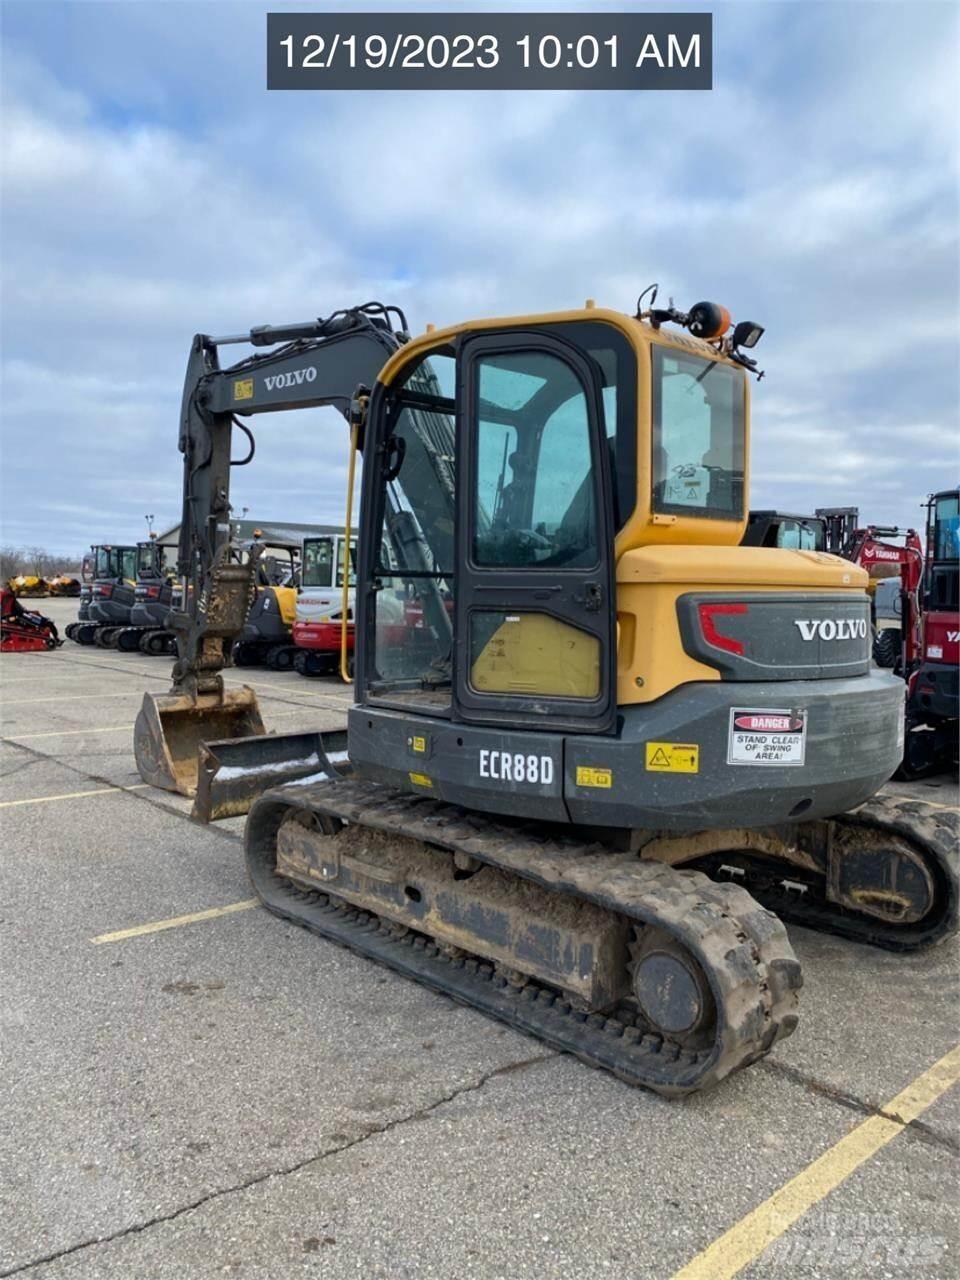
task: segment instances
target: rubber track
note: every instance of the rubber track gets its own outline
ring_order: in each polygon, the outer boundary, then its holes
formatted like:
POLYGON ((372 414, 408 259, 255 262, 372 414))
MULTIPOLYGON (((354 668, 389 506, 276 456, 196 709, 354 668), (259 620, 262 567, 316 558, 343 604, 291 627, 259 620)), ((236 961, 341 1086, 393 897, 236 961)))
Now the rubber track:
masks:
POLYGON ((268 910, 368 956, 633 1084, 676 1097, 716 1084, 731 1072, 758 1059, 795 1028, 801 972, 781 922, 737 884, 715 884, 700 872, 679 870, 563 837, 549 838, 531 824, 507 824, 419 796, 395 793, 381 786, 353 781, 332 781, 267 792, 253 805, 246 826, 246 862, 256 891, 268 910), (588 900, 637 922, 665 928, 689 948, 710 978, 717 1007, 717 1030, 713 1046, 693 1054, 657 1035, 645 1034, 626 1005, 607 1014, 586 1015, 572 1008, 554 989, 532 982, 518 994, 487 962, 476 959, 451 961, 422 933, 397 938, 389 925, 324 893, 303 891, 275 872, 277 830, 286 815, 303 811, 404 836, 508 870, 555 891, 588 900))
MULTIPOLYGON (((911 925, 887 924, 826 900, 821 881, 814 885, 815 895, 769 895, 751 883, 749 871, 744 885, 759 899, 766 902, 783 919, 825 932, 899 952, 915 951, 940 943, 957 933, 960 915, 960 812, 934 807, 920 800, 900 799, 879 796, 834 820, 838 826, 880 831, 901 837, 922 855, 932 875, 937 895, 934 907, 923 920, 911 925)), ((786 873, 789 879, 805 879, 790 868, 786 873)))

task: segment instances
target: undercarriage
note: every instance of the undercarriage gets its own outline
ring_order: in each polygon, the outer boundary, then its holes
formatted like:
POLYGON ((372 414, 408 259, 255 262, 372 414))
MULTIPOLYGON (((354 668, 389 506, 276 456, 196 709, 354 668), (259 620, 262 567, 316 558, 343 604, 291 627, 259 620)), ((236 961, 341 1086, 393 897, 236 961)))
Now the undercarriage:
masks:
POLYGON ((632 1083, 671 1097, 706 1088, 763 1055, 796 1027, 800 969, 779 916, 896 950, 927 946, 957 929, 956 816, 913 802, 876 801, 837 821, 798 827, 792 863, 773 858, 777 832, 722 832, 736 852, 702 853, 720 834, 650 836, 641 851, 621 851, 567 827, 488 817, 423 797, 400 794, 382 785, 330 778, 269 791, 254 804, 247 823, 246 857, 254 887, 268 909, 632 1083), (828 858, 828 871, 817 871, 817 856, 828 858))

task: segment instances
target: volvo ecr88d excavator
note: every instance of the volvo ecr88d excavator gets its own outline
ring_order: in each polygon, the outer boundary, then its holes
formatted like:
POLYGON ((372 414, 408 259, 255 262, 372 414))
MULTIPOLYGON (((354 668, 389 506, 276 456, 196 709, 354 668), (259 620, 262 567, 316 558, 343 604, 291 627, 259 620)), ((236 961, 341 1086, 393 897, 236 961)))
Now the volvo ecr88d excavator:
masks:
POLYGON ((740 546, 748 514, 749 349, 762 331, 712 306, 655 308, 631 316, 599 308, 466 323, 408 339, 399 311, 372 303, 320 321, 194 341, 183 401, 184 504, 179 563, 189 610, 172 616, 180 641, 171 694, 146 697, 136 728, 137 763, 146 782, 207 796, 207 813, 248 812, 245 851, 254 886, 267 908, 619 1076, 671 1096, 703 1088, 764 1054, 796 1025, 799 968, 779 916, 898 950, 926 946, 957 929, 954 815, 917 804, 871 799, 900 760, 903 683, 871 667, 866 573, 825 552, 740 546), (355 697, 345 735, 324 735, 306 759, 301 735, 265 736, 252 690, 224 689, 221 670, 250 598, 252 571, 229 546, 230 434, 242 415, 320 405, 341 409, 363 461, 356 601, 355 697), (229 340, 274 348, 220 369, 218 351, 229 340))

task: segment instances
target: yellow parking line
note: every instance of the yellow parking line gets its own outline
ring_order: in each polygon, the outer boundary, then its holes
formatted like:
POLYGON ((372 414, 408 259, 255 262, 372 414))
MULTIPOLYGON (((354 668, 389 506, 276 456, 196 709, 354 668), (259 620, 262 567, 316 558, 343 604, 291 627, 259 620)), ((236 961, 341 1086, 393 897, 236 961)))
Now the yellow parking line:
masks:
POLYGON ((881 1109, 885 1114, 872 1116, 858 1125, 810 1165, 732 1227, 673 1276, 671 1280, 729 1280, 755 1260, 794 1223, 844 1181, 858 1168, 902 1132, 905 1125, 919 1116, 960 1079, 960 1046, 957 1046, 917 1078, 881 1109))
POLYGON ((98 944, 115 942, 134 937, 167 930, 189 924, 208 920, 257 907, 260 900, 255 898, 219 907, 130 928, 97 936, 91 939, 91 943, 98 944))
POLYGON ((129 786, 111 786, 104 788, 80 791, 47 796, 27 798, 0 802, 0 809, 10 807, 68 800, 117 792, 125 792, 145 788, 148 784, 142 783, 129 786))
POLYGON ((129 724, 119 726, 99 727, 71 730, 51 731, 29 734, 20 734, 14 731, 5 735, 8 740, 16 744, 14 740, 24 741, 30 739, 44 738, 62 736, 74 736, 97 733, 124 731, 132 731, 134 726, 129 724))

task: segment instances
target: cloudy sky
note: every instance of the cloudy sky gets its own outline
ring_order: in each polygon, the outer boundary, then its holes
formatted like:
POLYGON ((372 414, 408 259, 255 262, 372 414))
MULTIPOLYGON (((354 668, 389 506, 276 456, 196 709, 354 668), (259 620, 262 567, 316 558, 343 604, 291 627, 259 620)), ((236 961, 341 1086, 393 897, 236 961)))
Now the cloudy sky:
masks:
MULTIPOLYGON (((707 296, 768 327, 759 351, 767 374, 754 396, 752 505, 807 510, 820 505, 859 505, 865 520, 916 523, 924 494, 957 481, 958 334, 957 157, 959 8, 946 2, 713 3, 716 45, 713 93, 273 93, 263 83, 266 4, 3 0, 2 541, 75 553, 92 541, 142 537, 146 511, 162 526, 178 519, 180 473, 175 441, 183 368, 191 336, 310 317, 374 297, 402 305, 416 330, 473 316, 576 306, 586 297, 630 311, 641 288, 655 279, 682 307, 707 296)), ((259 519, 327 520, 342 517, 346 448, 342 420, 320 411, 258 420, 258 464, 237 474, 233 501, 259 519)))

